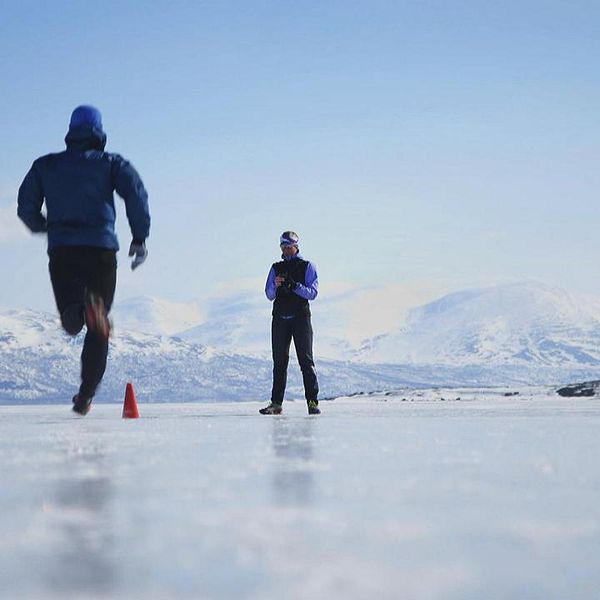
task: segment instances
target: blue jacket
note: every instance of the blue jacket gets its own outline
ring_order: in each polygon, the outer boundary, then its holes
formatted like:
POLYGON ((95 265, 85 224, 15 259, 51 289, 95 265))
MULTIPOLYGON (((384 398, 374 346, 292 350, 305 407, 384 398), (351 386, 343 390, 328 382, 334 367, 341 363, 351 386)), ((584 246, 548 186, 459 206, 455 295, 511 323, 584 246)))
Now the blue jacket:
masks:
POLYGON ((131 164, 118 154, 104 152, 106 137, 103 131, 89 125, 70 128, 65 139, 67 149, 60 153, 49 154, 35 160, 19 189, 18 198, 18 216, 32 232, 48 232, 48 251, 59 246, 86 245, 118 250, 119 246, 115 232, 115 208, 113 194, 115 190, 124 200, 128 219, 133 239, 143 241, 149 236, 150 220, 147 192, 138 174, 131 164), (46 216, 41 211, 44 201, 46 205, 46 216))

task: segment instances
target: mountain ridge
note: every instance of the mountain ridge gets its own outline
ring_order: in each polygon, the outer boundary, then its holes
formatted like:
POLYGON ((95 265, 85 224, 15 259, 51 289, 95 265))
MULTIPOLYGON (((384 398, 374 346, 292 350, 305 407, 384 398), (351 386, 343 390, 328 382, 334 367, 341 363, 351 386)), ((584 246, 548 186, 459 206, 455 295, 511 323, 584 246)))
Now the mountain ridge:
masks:
MULTIPOLYGON (((343 311, 330 310, 333 319, 324 318, 317 304, 314 310, 316 363, 323 397, 407 387, 457 385, 562 384, 600 378, 600 310, 594 301, 586 302, 562 290, 540 284, 522 283, 456 292, 409 310, 404 323, 390 332, 370 337, 357 346, 354 339, 343 337, 343 311), (324 339, 328 352, 322 352, 324 339)), ((109 365, 98 400, 121 402, 126 381, 134 381, 140 397, 153 401, 267 400, 270 393, 271 373, 269 330, 270 312, 263 299, 236 295, 230 300, 222 299, 207 311, 199 303, 179 304, 144 297, 121 302, 114 311, 115 327, 109 351, 109 365), (130 330, 136 325, 149 331, 130 330)), ((59 402, 70 398, 76 390, 83 333, 72 339, 62 332, 57 315, 30 310, 7 309, 0 311, 0 402, 59 402)), ((292 355, 287 397, 303 399, 301 376, 292 355)))

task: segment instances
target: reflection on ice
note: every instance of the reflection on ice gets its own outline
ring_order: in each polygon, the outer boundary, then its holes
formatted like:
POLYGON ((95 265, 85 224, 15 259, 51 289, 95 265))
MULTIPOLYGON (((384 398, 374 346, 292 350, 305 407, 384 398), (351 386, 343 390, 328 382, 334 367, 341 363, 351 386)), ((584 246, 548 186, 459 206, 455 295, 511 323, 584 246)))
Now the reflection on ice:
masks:
POLYGON ((315 424, 315 419, 297 419, 273 418, 272 439, 273 453, 276 459, 272 476, 274 500, 275 505, 305 505, 311 502, 313 490, 313 474, 311 462, 313 457, 313 428, 315 424))
POLYGON ((115 565, 113 559, 109 506, 111 492, 110 481, 107 477, 102 476, 97 478, 71 479, 63 479, 59 480, 52 510, 54 517, 52 524, 55 530, 52 534, 56 541, 56 549, 51 555, 51 563, 46 565, 45 576, 49 587, 67 595, 86 593, 108 594, 112 590, 115 578, 115 565))

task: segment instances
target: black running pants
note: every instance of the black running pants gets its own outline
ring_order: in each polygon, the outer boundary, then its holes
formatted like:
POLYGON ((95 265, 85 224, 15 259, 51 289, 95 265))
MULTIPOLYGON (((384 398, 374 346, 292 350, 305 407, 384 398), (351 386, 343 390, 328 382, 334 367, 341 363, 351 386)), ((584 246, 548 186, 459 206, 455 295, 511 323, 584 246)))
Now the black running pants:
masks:
MULTIPOLYGON (((84 304, 86 292, 94 292, 103 298, 107 311, 109 311, 113 302, 116 284, 116 251, 88 246, 63 246, 50 250, 49 255, 49 271, 54 294, 62 325, 68 335, 76 335, 82 330, 84 323, 84 304)), ((85 335, 81 359, 81 385, 78 393, 84 397, 93 397, 105 371, 108 353, 108 341, 89 331, 85 335)))
POLYGON ((291 318, 285 318, 273 315, 272 326, 273 383, 271 398, 271 403, 282 404, 287 381, 287 369, 289 361, 289 351, 292 338, 302 374, 306 400, 316 400, 319 391, 316 372, 313 357, 313 333, 310 315, 298 315, 291 318))

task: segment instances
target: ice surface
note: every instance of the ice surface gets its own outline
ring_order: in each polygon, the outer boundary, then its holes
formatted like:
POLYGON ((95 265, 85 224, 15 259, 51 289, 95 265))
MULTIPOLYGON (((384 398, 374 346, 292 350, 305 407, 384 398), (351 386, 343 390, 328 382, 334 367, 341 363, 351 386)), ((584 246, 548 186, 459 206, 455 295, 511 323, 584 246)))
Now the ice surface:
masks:
POLYGON ((302 402, 288 402, 281 417, 260 417, 257 403, 140 405, 140 420, 121 420, 119 406, 97 404, 85 420, 70 413, 68 406, 0 406, 0 598, 45 598, 444 599, 571 599, 596 597, 600 584, 600 401, 596 399, 562 399, 531 389, 511 398, 491 391, 435 390, 398 396, 341 399, 322 403, 323 415, 309 418, 302 402))

